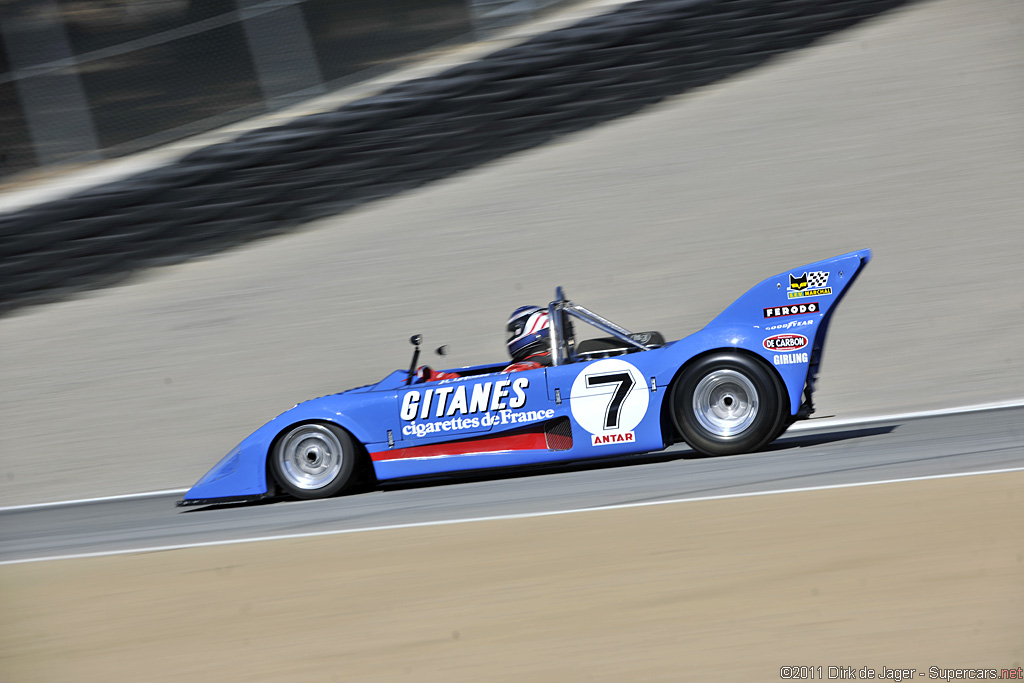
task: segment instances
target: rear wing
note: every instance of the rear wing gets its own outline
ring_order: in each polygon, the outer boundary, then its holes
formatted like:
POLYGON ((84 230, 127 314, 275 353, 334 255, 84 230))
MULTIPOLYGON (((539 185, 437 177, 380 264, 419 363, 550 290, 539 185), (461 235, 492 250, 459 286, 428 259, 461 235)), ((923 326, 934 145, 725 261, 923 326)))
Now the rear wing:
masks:
POLYGON ((775 367, 791 392, 791 403, 797 418, 805 418, 814 412, 813 395, 828 329, 833 314, 853 283, 873 256, 870 249, 863 249, 828 259, 804 265, 769 278, 754 286, 710 322, 704 329, 745 327, 755 329, 751 331, 757 340, 753 349, 775 367), (800 348, 800 353, 786 353, 800 348))
POLYGON ((852 283, 870 260, 872 255, 870 249, 864 249, 798 267, 769 278, 754 286, 710 322, 706 327, 741 325, 751 325, 764 328, 772 327, 775 322, 813 317, 820 320, 819 329, 824 326, 852 283))

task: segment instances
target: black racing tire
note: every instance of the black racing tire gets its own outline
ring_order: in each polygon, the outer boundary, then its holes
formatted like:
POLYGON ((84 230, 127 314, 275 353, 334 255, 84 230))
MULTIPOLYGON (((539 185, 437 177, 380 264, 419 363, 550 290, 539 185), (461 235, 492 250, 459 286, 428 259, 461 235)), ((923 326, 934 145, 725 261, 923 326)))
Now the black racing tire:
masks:
POLYGON ((772 369, 756 358, 740 353, 723 351, 700 358, 684 370, 676 379, 672 389, 671 411, 676 428, 686 443, 699 454, 708 456, 731 455, 756 451, 781 434, 786 423, 786 400, 781 383, 772 369))
POLYGON ((326 498, 337 494, 353 483, 358 449, 356 442, 347 432, 336 425, 328 423, 313 422, 293 425, 279 435, 271 449, 269 468, 280 490, 293 497, 306 500, 326 498))
POLYGON ((769 439, 768 444, 773 442, 785 434, 795 421, 795 418, 787 415, 781 422, 773 436, 769 439))

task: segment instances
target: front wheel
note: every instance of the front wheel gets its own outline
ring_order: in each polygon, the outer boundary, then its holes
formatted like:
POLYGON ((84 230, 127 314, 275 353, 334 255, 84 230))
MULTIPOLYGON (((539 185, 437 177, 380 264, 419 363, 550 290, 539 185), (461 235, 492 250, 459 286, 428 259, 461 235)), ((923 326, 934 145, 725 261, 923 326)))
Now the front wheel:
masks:
POLYGON ((774 374, 758 360, 742 354, 723 352, 704 357, 688 367, 675 382, 672 397, 672 413, 676 427, 687 444, 702 455, 730 455, 754 451, 768 443, 780 430, 786 419, 785 408, 787 403, 781 384, 774 374))
POLYGON ((351 482, 355 464, 356 450, 355 442, 345 431, 335 425, 322 423, 308 423, 293 427, 278 438, 271 453, 270 468, 277 483, 287 494, 300 499, 316 499, 329 497, 341 491, 351 482))

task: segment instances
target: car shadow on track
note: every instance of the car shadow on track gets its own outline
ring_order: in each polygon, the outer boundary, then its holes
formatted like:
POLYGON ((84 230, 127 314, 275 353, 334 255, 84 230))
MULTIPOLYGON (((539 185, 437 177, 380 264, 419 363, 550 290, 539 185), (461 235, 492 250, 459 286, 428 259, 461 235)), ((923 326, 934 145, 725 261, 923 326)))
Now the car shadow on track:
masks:
POLYGON ((802 448, 827 444, 848 440, 888 434, 896 430, 899 425, 887 425, 878 427, 864 428, 812 434, 796 434, 782 437, 763 448, 760 452, 776 451, 794 448, 802 448))

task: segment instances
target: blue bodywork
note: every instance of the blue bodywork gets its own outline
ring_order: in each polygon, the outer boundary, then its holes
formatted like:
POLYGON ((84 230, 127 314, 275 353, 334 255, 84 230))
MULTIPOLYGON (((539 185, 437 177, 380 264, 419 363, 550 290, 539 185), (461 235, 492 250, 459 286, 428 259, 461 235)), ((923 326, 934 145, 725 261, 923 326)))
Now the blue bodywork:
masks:
POLYGON ((335 423, 364 447, 376 479, 381 480, 467 470, 599 457, 660 450, 679 440, 671 421, 664 418, 672 382, 689 361, 714 350, 741 350, 761 357, 778 375, 785 387, 791 420, 806 418, 813 409, 811 398, 831 315, 872 255, 865 249, 800 267, 765 280, 749 290, 700 331, 659 347, 512 373, 502 373, 505 364, 456 369, 459 378, 408 385, 409 371, 396 370, 376 384, 302 402, 271 420, 237 445, 187 492, 181 504, 257 498, 269 493, 267 459, 276 438, 292 425, 314 421, 335 423))

